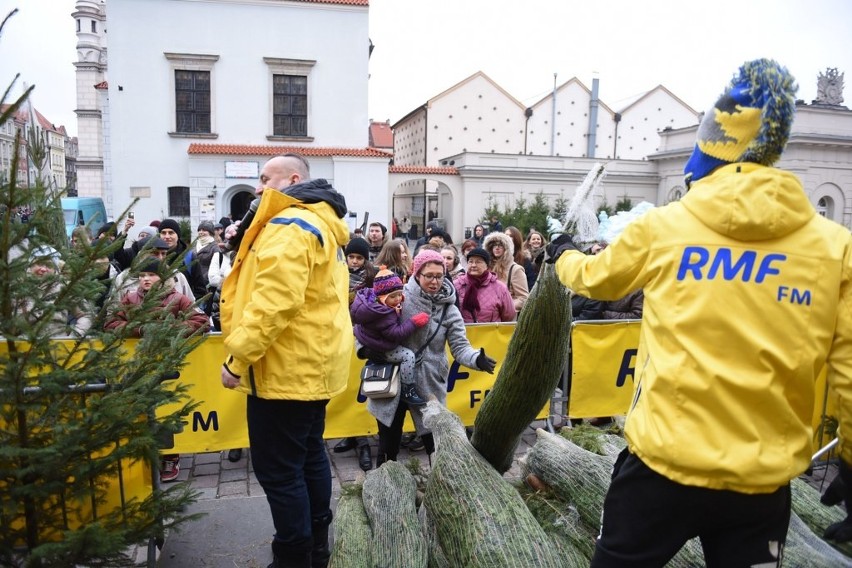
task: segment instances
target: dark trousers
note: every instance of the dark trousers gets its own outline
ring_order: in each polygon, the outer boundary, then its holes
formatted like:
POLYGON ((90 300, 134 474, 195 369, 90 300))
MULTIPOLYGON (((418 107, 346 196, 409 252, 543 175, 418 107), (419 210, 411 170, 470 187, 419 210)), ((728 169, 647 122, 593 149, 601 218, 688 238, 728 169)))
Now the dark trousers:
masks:
MULTIPOLYGON (((377 420, 379 437, 379 454, 384 455, 386 460, 396 460, 399 451, 401 440, 404 421, 406 412, 409 411, 408 407, 404 402, 400 401, 395 414, 394 418, 390 427, 386 426, 377 420)), ((425 448, 428 454, 432 454, 435 448, 433 435, 430 433, 421 436, 425 448)))
POLYGON ((790 519, 791 501, 789 484, 769 494, 748 494, 682 485, 674 482, 651 470, 637 457, 624 450, 615 463, 612 482, 604 503, 602 529, 591 564, 591 568, 663 567, 690 538, 700 537, 707 568, 726 567, 779 566, 790 519))
POLYGON ((256 477, 266 494, 270 507, 276 533, 273 548, 284 549, 294 552, 309 552, 312 547, 312 520, 331 519, 331 474, 323 437, 327 400, 315 401, 272 400, 247 396, 247 418, 251 457, 256 477))

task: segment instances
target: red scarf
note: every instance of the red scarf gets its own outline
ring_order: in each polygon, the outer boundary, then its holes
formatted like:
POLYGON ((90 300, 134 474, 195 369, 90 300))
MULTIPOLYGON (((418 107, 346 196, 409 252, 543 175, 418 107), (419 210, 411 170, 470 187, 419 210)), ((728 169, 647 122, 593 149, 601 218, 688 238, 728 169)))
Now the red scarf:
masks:
POLYGON ((468 283, 466 295, 462 303, 462 308, 475 316, 480 308, 478 300, 478 290, 484 285, 490 274, 489 270, 485 270, 481 276, 472 276, 469 272, 465 274, 468 283))

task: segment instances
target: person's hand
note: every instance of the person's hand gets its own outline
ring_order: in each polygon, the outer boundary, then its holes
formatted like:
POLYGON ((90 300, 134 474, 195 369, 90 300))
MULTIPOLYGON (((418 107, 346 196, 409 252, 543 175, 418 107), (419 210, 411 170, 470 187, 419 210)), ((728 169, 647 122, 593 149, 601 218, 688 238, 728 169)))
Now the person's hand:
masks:
POLYGON ((124 234, 129 234, 129 230, 135 225, 135 219, 130 217, 125 218, 124 230, 124 234))
POLYGON ((421 328, 428 324, 429 318, 429 314, 425 312, 420 312, 411 317, 411 321, 413 322, 416 327, 421 328))
POLYGON ((569 234, 562 234, 551 242, 546 248, 546 257, 545 262, 552 264, 556 262, 561 255, 568 250, 578 250, 573 241, 573 237, 569 234))
POLYGON ((240 384, 240 378, 236 376, 229 371, 225 365, 223 365, 221 371, 221 378, 222 384, 225 388, 232 389, 236 387, 240 384))
POLYGON ((484 348, 480 348, 480 352, 476 360, 476 364, 478 369, 486 372, 490 374, 493 374, 496 364, 496 360, 486 355, 484 348))
POLYGON ((824 536, 825 540, 832 540, 836 542, 846 542, 852 540, 852 468, 842 458, 840 461, 839 472, 837 476, 832 482, 820 500, 825 504, 837 504, 841 499, 845 501, 847 512, 847 517, 842 521, 832 524, 825 529, 824 536))

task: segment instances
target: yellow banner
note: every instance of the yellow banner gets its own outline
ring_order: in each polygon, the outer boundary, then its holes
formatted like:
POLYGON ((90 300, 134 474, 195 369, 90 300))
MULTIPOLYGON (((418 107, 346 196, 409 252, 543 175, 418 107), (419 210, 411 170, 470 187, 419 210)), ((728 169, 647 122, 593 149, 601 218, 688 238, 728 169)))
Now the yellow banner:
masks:
POLYGON ((571 338, 572 344, 572 379, 568 415, 575 418, 601 417, 625 414, 632 400, 635 359, 639 338, 640 320, 612 320, 596 322, 575 322, 572 326, 571 338))
MULTIPOLYGON (((201 345, 190 354, 179 381, 189 386, 189 395, 201 404, 188 418, 183 432, 175 436, 174 452, 182 453, 208 452, 249 446, 245 415, 245 395, 222 388, 220 380, 220 370, 224 355, 222 334, 210 334, 201 345)), ((447 350, 451 366, 447 377, 448 407, 460 416, 466 425, 471 425, 484 398, 491 389, 505 355, 516 324, 484 324, 467 326, 467 336, 475 348, 483 347, 487 353, 498 361, 494 375, 468 369, 459 365, 447 350)), ((364 363, 353 354, 350 363, 349 381, 345 392, 331 400, 327 409, 325 437, 329 439, 352 436, 377 434, 377 422, 366 409, 366 400, 359 395, 360 371, 364 363)), ((410 416, 406 420, 406 429, 414 431, 410 416)))

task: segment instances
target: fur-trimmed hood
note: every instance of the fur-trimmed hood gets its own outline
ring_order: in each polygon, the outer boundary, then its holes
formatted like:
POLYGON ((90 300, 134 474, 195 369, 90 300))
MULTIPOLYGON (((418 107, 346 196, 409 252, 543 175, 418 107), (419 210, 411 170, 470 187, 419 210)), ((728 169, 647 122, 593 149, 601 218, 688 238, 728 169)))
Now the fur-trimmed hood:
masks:
POLYGON ((511 237, 501 232, 492 232, 486 236, 483 242, 483 248, 490 254, 492 259, 491 266, 492 271, 498 274, 498 276, 507 274, 510 267, 514 261, 514 245, 511 237), (493 246, 498 242, 503 245, 505 251, 503 255, 499 260, 494 257, 492 250, 493 246))

